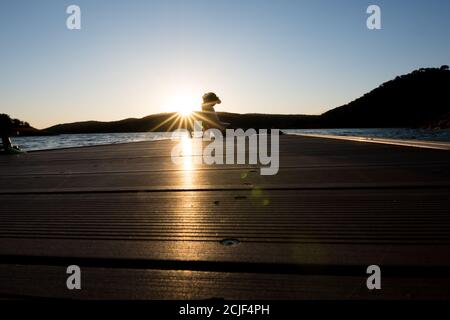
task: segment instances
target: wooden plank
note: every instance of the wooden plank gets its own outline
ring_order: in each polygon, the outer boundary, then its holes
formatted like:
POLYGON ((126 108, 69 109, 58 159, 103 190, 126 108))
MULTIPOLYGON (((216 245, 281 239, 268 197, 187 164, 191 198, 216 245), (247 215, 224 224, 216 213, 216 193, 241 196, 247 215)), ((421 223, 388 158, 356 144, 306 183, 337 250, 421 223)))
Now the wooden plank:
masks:
POLYGON ((280 170, 276 176, 261 176, 257 165, 216 165, 194 164, 196 156, 186 157, 182 165, 174 165, 170 157, 171 149, 178 142, 168 141, 144 142, 133 144, 79 148, 32 153, 24 155, 0 158, 0 193, 106 191, 208 190, 227 189, 236 189, 243 190, 255 187, 276 189, 297 188, 342 188, 418 186, 450 186, 450 152, 438 150, 426 150, 369 144, 347 141, 336 141, 324 139, 282 136, 280 144, 280 170))
POLYGON ((331 273, 344 267, 361 269, 373 264, 406 272, 420 268, 425 268, 421 273, 432 274, 437 270, 444 269, 448 271, 449 265, 448 253, 450 249, 450 245, 425 245, 417 244, 411 245, 369 244, 295 243, 265 243, 243 242, 236 246, 226 247, 219 242, 211 241, 192 241, 186 240, 172 241, 162 240, 142 241, 103 239, 92 240, 48 238, 50 239, 4 238, 0 240, 0 262, 5 263, 14 263, 19 264, 23 261, 38 264, 47 263, 52 264, 54 260, 61 260, 71 264, 102 259, 107 261, 120 259, 144 265, 168 266, 173 269, 188 269, 203 268, 205 264, 212 264, 213 268, 233 268, 245 270, 256 270, 260 268, 290 273, 313 269, 324 270, 331 273))
MULTIPOLYGON (((282 136, 280 140, 280 149, 284 158, 294 157, 310 165, 314 165, 318 160, 320 164, 328 164, 333 165, 336 161, 355 164, 371 162, 382 163, 388 162, 401 163, 412 161, 416 163, 435 161, 444 164, 450 159, 450 152, 438 150, 424 150, 394 146, 374 145, 348 141, 336 141, 324 139, 282 136)), ((89 147, 35 152, 14 156, 0 157, 0 164, 17 165, 27 164, 31 165, 38 164, 53 164, 57 162, 63 163, 77 161, 123 161, 138 160, 156 162, 148 159, 170 158, 171 149, 178 142, 166 141, 155 141, 105 146, 89 147)))
POLYGON ((52 234, 69 237, 81 237, 93 233, 92 237, 112 237, 141 240, 152 239, 187 239, 194 240, 208 238, 215 240, 233 236, 250 241, 335 242, 343 241, 404 242, 408 243, 419 239, 430 242, 448 241, 450 218, 447 210, 450 205, 449 189, 383 190, 347 190, 285 191, 260 189, 251 191, 124 193, 29 195, 0 195, 0 229, 4 237, 22 233, 29 237, 52 234))
POLYGON ((238 189, 250 189, 256 186, 263 188, 330 188, 393 187, 406 186, 410 187, 433 186, 450 186, 450 167, 417 167, 412 166, 404 168, 386 167, 366 167, 282 168, 275 176, 261 176, 258 169, 198 170, 143 172, 71 174, 36 175, 32 174, 12 177, 8 176, 0 176, 0 193, 52 192, 101 191, 127 191, 192 190, 238 189))
POLYGON ((64 264, 85 265, 91 287, 78 297, 84 298, 199 298, 216 297, 239 298, 373 298, 364 290, 365 268, 373 263, 381 266, 389 289, 379 298, 435 297, 448 296, 446 289, 450 264, 450 217, 448 213, 450 202, 450 153, 442 150, 429 150, 312 138, 282 136, 280 142, 280 172, 275 176, 260 176, 257 165, 215 166, 185 164, 173 165, 169 154, 175 142, 163 141, 49 151, 0 158, 0 295, 69 297, 59 281, 66 277, 64 264), (223 239, 238 239, 238 245, 224 246, 223 239), (38 275, 39 286, 30 280, 33 273, 38 275), (152 288, 178 288, 174 290, 153 290, 152 288), (139 279, 145 282, 141 287, 136 283, 139 279))
POLYGON ((450 244, 449 189, 413 190, 348 190, 297 191, 209 192, 122 193, 31 195, 16 195, 0 196, 0 252, 6 255, 47 255, 50 251, 54 256, 179 260, 227 261, 332 265, 342 264, 345 259, 356 265, 372 264, 374 257, 384 257, 382 262, 387 265, 406 263, 413 265, 448 266, 450 262, 446 254, 450 244), (225 247, 220 244, 221 239, 239 239, 242 243, 235 247, 225 247), (200 258, 199 250, 206 254, 200 258), (89 255, 83 254, 88 249, 89 255), (52 243, 52 239, 60 244, 52 243))
POLYGON ((370 291, 365 287, 366 275, 344 277, 321 275, 295 275, 248 273, 238 273, 143 269, 102 268, 82 267, 82 290, 67 290, 66 285, 67 274, 64 267, 48 266, 0 265, 0 293, 16 297, 36 297, 78 299, 138 299, 142 300, 153 299, 241 299, 329 299, 338 300, 361 299, 449 299, 450 292, 447 288, 450 284, 450 278, 435 277, 431 278, 393 278, 387 277, 383 279, 382 290, 370 291), (34 285, 39 278, 39 286, 34 285))

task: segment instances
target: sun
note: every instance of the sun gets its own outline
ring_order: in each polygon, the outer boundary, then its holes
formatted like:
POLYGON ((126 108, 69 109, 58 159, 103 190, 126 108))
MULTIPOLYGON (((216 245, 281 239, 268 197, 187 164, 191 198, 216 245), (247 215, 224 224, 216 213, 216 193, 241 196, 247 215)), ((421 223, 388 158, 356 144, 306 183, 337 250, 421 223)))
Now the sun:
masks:
POLYGON ((175 111, 183 117, 188 117, 195 111, 199 110, 201 103, 201 97, 198 95, 190 93, 179 93, 173 95, 168 98, 165 109, 169 111, 175 111))

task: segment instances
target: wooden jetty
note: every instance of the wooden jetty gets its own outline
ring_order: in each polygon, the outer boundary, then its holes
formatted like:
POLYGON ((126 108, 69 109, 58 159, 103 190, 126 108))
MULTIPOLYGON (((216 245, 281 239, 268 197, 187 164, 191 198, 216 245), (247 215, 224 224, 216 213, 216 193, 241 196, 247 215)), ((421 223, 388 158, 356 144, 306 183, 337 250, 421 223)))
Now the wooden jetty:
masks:
POLYGON ((174 165, 170 157, 174 141, 144 142, 37 152, 0 157, 0 298, 132 299, 391 299, 450 298, 450 151, 309 137, 280 136, 280 170, 276 176, 261 176, 258 165, 203 165, 194 163, 195 154, 185 157, 182 164, 174 165), (82 290, 68 290, 66 267, 77 264, 82 269, 82 290), (368 290, 366 268, 377 264, 382 270, 381 290, 368 290))

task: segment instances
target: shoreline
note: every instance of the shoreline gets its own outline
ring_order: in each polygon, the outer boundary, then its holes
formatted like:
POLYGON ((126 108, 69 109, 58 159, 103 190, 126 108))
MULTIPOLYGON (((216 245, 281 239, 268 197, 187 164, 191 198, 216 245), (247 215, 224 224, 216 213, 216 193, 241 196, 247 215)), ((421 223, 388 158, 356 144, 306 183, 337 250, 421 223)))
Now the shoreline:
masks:
POLYGON ((329 135, 323 134, 296 134, 300 136, 321 138, 343 140, 359 142, 383 144, 400 146, 409 147, 430 149, 445 150, 450 150, 450 142, 437 141, 421 140, 400 139, 382 138, 372 137, 350 136, 329 135))
MULTIPOLYGON (((55 139, 55 136, 25 137, 19 137, 13 138, 13 144, 21 147, 24 152, 35 152, 60 150, 89 147, 115 145, 138 142, 153 141, 158 141, 170 139, 166 132, 153 133, 149 132, 149 136, 134 140, 135 133, 120 133, 82 134, 87 136, 95 136, 90 139, 89 143, 83 145, 83 139, 73 138, 82 135, 80 134, 68 134, 55 139), (111 139, 105 139, 101 137, 106 136, 111 135, 111 139), (98 140, 94 137, 99 134, 98 140), (46 144, 46 139, 50 140, 46 144), (48 149, 45 145, 49 145, 48 149), (113 138, 116 134, 116 139, 113 138)), ((293 131, 290 129, 280 129, 280 131, 287 135, 292 135, 323 138, 375 143, 421 148, 444 150, 450 150, 450 141, 438 138, 434 140, 430 136, 424 135, 420 138, 410 139, 406 136, 400 134, 398 138, 393 134, 386 133, 386 137, 371 135, 370 131, 375 129, 367 129, 369 132, 359 131, 364 129, 357 128, 353 129, 341 129, 346 131, 342 134, 333 131, 338 129, 330 129, 331 133, 326 133, 327 129, 317 129, 317 133, 313 132, 309 129, 305 129, 306 132, 300 132, 304 129, 300 129, 293 131)), ((381 128, 374 130, 382 130, 381 128)), ((397 129, 402 130, 402 128, 397 129)))

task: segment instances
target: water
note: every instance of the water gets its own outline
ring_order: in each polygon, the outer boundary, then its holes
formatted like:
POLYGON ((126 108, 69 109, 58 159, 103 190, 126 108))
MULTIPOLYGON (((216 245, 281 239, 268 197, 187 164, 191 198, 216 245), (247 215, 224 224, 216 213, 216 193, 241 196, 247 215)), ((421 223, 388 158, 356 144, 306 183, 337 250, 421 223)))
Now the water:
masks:
POLYGON ((327 135, 350 136, 378 138, 400 139, 409 140, 436 141, 443 141, 450 142, 450 130, 421 129, 401 128, 364 129, 356 129, 305 129, 283 130, 285 133, 292 134, 323 134, 327 135))
MULTIPOLYGON (((64 148, 85 146, 102 145, 143 141, 150 141, 170 139, 173 133, 167 132, 156 133, 148 132, 146 133, 119 133, 97 134, 72 134, 49 136, 23 137, 16 137, 12 139, 14 145, 18 145, 22 150, 27 151, 43 150, 64 148)), ((414 140, 445 141, 450 142, 450 130, 409 129, 405 128, 383 129, 306 129, 282 130, 286 133, 291 134, 300 134, 304 133, 315 134, 326 134, 346 136, 374 137, 414 140)))
POLYGON ((86 146, 114 144, 123 143, 145 141, 150 141, 170 139, 173 133, 157 132, 159 133, 148 132, 143 133, 116 133, 94 134, 68 134, 48 136, 12 137, 12 143, 19 146, 21 150, 28 151, 44 150, 65 148, 86 146))

